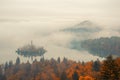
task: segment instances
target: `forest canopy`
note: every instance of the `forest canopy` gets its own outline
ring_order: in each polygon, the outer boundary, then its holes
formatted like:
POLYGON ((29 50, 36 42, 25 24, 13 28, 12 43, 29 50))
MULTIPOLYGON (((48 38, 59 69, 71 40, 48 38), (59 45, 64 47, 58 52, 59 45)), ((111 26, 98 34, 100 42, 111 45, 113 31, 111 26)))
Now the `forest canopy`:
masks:
POLYGON ((78 62, 71 60, 66 59, 68 58, 64 58, 62 61, 60 57, 59 56, 57 60, 53 58, 52 58, 49 60, 42 58, 39 61, 35 60, 31 63, 29 63, 29 61, 26 63, 20 63, 20 59, 19 56, 16 60, 16 62, 14 65, 12 61, 8 63, 7 61, 4 65, 0 65, 0 80, 120 80, 120 57, 115 59, 113 59, 111 55, 107 57, 106 60, 102 61, 99 61, 99 59, 95 60, 97 61, 82 62, 78 62))

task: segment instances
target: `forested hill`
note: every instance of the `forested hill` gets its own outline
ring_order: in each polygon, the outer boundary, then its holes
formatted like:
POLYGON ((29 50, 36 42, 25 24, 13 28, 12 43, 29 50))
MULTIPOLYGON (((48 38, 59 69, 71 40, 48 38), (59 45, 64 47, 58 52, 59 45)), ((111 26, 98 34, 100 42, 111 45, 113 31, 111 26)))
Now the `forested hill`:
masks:
POLYGON ((104 38, 94 39, 90 39, 82 41, 76 41, 72 42, 72 46, 74 46, 74 49, 80 50, 82 48, 85 50, 86 50, 90 53, 94 55, 99 55, 97 56, 105 57, 109 55, 110 54, 117 56, 120 56, 120 37, 109 37, 111 38, 106 37, 104 38), (81 48, 77 48, 80 47, 81 47, 81 48))

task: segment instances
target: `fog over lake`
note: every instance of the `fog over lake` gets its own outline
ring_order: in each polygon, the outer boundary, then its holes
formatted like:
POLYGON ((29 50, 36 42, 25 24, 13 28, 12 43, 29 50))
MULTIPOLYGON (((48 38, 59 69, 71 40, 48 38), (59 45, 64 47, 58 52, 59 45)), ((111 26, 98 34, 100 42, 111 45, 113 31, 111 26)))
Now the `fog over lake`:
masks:
MULTIPOLYGON (((16 61, 14 60, 19 56, 15 52, 18 48, 30 43, 32 39, 34 45, 39 46, 44 46, 44 47, 47 51, 48 52, 44 55, 46 59, 55 58, 55 59, 60 56, 61 58, 66 57, 73 60, 80 61, 85 61, 96 60, 97 58, 101 59, 103 59, 97 56, 94 56, 90 54, 86 51, 78 51, 70 48, 70 42, 73 40, 78 39, 80 40, 94 38, 107 37, 116 36, 120 36, 120 19, 120 4, 119 6, 120 1, 118 0, 113 1, 111 0, 93 0, 89 1, 83 0, 73 0, 75 1, 69 0, 0 0, 0 64, 10 60, 16 61), (96 26, 102 29, 98 32, 93 32, 89 33, 85 32, 78 33, 72 32, 66 32, 61 30, 66 29, 67 29, 75 26, 85 21, 92 22, 92 23, 100 26, 96 26)), ((23 62, 27 62, 28 58, 20 57, 23 62)), ((91 27, 86 27, 87 29, 91 27)), ((39 60, 38 56, 37 59, 39 60)))

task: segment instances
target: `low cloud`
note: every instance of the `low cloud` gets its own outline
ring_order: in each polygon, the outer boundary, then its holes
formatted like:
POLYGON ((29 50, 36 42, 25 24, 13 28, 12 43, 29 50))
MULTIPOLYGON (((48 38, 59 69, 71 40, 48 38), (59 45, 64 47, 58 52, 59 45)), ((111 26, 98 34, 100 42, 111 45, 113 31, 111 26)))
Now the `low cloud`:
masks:
POLYGON ((8 22, 12 23, 10 22, 15 23, 24 22, 28 22, 30 20, 24 19, 14 19, 2 18, 1 20, 0 18, 0 23, 10 23, 8 22))
MULTIPOLYGON (((49 51, 45 54, 46 58, 51 57, 56 57, 56 58, 60 56, 63 57, 65 56, 66 58, 68 55, 68 58, 77 60, 84 60, 88 61, 87 57, 86 56, 92 56, 88 58, 90 59, 89 60, 95 59, 94 60, 98 58, 97 56, 94 56, 85 51, 80 51, 74 50, 70 48, 71 44, 70 45, 71 41, 76 40, 82 40, 80 41, 87 39, 103 37, 116 36, 120 35, 119 34, 119 32, 114 30, 111 29, 113 28, 105 29, 104 30, 103 26, 99 26, 99 28, 103 28, 98 32, 82 32, 78 33, 74 32, 70 32, 62 31, 62 29, 71 28, 71 26, 67 26, 63 28, 59 27, 57 27, 57 24, 50 24, 48 21, 48 24, 42 22, 36 21, 28 22, 15 23, 11 23, 13 22, 5 24, 1 23, 0 36, 0 50, 5 54, 11 54, 15 57, 14 55, 16 55, 15 50, 18 48, 30 43, 31 40, 33 40, 33 44, 35 44, 37 46, 44 46, 47 51, 49 51), (84 55, 85 57, 80 59, 79 57, 84 55), (76 55, 78 58, 76 59, 75 59, 76 55), (85 53, 86 53, 85 56, 84 54, 85 53), (9 52, 10 51, 12 52, 9 52)), ((5 57, 5 55, 2 56, 5 57)), ((8 59, 12 59, 12 57, 11 58, 8 59)), ((92 29, 94 29, 93 27, 92 29)))

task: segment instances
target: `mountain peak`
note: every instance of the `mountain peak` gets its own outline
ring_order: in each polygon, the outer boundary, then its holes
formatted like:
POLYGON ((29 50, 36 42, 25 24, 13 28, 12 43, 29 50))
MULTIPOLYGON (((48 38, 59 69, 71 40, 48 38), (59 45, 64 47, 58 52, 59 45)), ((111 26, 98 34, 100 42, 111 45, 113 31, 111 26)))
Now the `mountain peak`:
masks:
POLYGON ((67 28, 62 31, 73 32, 77 33, 80 32, 78 33, 82 32, 80 33, 85 32, 83 33, 87 32, 85 33, 91 32, 89 33, 97 32, 101 30, 100 26, 88 20, 84 20, 86 21, 83 21, 78 24, 68 28, 67 28))
POLYGON ((87 20, 83 21, 79 24, 83 25, 87 25, 85 24, 89 25, 93 24, 91 21, 87 20))
POLYGON ((76 25, 76 26, 81 27, 83 27, 88 26, 86 27, 91 26, 95 26, 97 25, 92 22, 93 21, 88 20, 84 20, 86 21, 83 21, 76 25))

